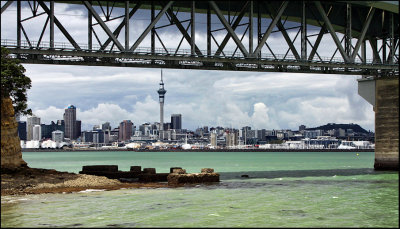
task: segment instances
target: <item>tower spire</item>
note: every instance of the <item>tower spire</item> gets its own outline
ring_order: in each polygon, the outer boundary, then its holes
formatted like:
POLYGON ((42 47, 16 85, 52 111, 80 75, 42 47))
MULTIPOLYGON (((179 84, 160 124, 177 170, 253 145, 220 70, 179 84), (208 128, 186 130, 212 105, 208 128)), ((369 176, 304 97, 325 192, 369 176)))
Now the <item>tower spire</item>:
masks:
POLYGON ((162 75, 163 77, 162 70, 161 68, 161 80, 158 92, 159 96, 160 110, 160 129, 159 127, 160 132, 160 138, 162 138, 161 136, 163 136, 163 126, 164 116, 163 118, 164 110, 164 100, 166 92, 165 88, 164 90, 164 85, 162 75))

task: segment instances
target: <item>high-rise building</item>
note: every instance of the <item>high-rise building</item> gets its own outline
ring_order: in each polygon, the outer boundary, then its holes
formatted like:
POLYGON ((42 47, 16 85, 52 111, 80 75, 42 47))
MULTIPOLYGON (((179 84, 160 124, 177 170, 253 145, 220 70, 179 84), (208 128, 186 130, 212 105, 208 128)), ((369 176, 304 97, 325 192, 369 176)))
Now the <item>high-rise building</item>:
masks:
POLYGON ((74 140, 75 139, 81 136, 81 120, 76 120, 75 123, 75 136, 74 140))
POLYGON ((162 136, 164 128, 164 121, 163 117, 164 113, 164 102, 166 91, 164 88, 164 85, 162 77, 162 68, 161 71, 161 80, 158 92, 159 96, 160 109, 160 138, 162 138, 161 136, 162 136))
MULTIPOLYGON (((87 131, 83 131, 81 136, 82 142, 90 143, 94 143, 96 144, 101 143, 105 143, 105 137, 106 135, 104 131, 100 129, 96 129, 98 130, 87 131)), ((106 137, 108 138, 108 136, 106 137)), ((108 139, 106 140, 108 141, 108 139)))
POLYGON ((106 122, 102 124, 101 127, 102 130, 111 130, 111 127, 110 122, 106 122))
POLYGON ((129 120, 122 120, 124 121, 120 123, 119 128, 119 141, 126 141, 130 140, 130 139, 132 135, 132 129, 133 123, 129 120))
POLYGON ((40 118, 34 115, 27 118, 27 129, 26 127, 27 134, 27 138, 26 136, 27 141, 33 140, 33 127, 36 125, 40 125, 40 118))
POLYGON ((47 138, 45 139, 52 138, 52 132, 58 130, 64 132, 65 128, 64 127, 64 122, 60 122, 60 120, 58 120, 56 124, 53 120, 49 125, 45 124, 41 124, 41 134, 42 138, 47 138))
POLYGON ((210 138, 211 146, 216 147, 217 145, 217 134, 214 132, 213 131, 210 135, 210 138))
POLYGON ((21 141, 22 140, 27 140, 27 125, 26 121, 18 121, 18 135, 21 141))
POLYGON ((76 133, 77 132, 76 127, 76 108, 74 105, 70 105, 67 109, 65 109, 64 117, 65 129, 65 134, 64 132, 65 137, 70 139, 72 140, 77 138, 76 133))
POLYGON ((41 125, 34 125, 32 132, 32 140, 40 141, 42 137, 41 136, 41 125))
POLYGON ((171 117, 171 129, 182 129, 182 115, 180 114, 172 114, 171 117))
POLYGON ((41 124, 41 136, 44 138, 52 138, 52 132, 55 131, 55 123, 53 121, 52 123, 48 125, 46 124, 41 124), (53 123, 54 125, 52 125, 53 123))

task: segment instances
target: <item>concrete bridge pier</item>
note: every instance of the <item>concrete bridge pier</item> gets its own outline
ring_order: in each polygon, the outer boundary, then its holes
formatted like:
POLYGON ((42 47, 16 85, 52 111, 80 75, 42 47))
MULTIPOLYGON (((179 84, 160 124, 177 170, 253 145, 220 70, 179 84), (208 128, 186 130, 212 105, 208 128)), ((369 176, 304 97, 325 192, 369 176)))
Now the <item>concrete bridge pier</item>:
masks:
POLYGON ((358 93, 372 105, 375 112, 375 157, 374 168, 377 170, 399 170, 399 81, 398 77, 382 77, 376 78, 372 77, 370 78, 364 77, 358 80, 358 93))

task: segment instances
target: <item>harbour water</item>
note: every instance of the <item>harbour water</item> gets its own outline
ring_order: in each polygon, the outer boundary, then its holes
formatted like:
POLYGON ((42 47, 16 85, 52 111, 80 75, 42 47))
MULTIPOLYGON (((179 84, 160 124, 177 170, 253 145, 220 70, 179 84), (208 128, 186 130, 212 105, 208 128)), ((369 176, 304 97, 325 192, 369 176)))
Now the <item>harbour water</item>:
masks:
POLYGON ((1 197, 1 227, 399 227, 399 179, 398 172, 378 171, 373 170, 374 152, 143 152, 123 151, 109 152, 94 151, 90 152, 23 152, 23 158, 30 167, 52 169, 78 173, 84 165, 118 165, 120 171, 128 171, 130 166, 137 165, 147 168, 156 168, 157 172, 169 172, 169 167, 182 167, 189 173, 200 172, 201 168, 212 168, 221 175, 221 182, 210 185, 201 184, 175 188, 152 188, 124 189, 111 191, 91 190, 67 194, 48 194, 1 197), (240 177, 247 174, 248 178, 240 177))

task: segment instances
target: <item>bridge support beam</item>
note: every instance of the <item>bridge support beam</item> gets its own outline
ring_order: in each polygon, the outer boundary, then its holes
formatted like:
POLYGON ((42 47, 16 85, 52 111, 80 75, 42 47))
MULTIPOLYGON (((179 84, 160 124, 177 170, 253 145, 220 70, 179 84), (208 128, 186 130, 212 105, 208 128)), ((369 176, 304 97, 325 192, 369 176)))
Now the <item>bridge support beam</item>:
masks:
POLYGON ((399 82, 398 78, 390 79, 381 78, 376 80, 375 89, 376 94, 375 99, 376 106, 375 107, 375 159, 374 168, 377 170, 399 170, 399 82))
POLYGON ((383 78, 372 79, 374 78, 368 79, 365 78, 358 80, 359 90, 359 94, 371 104, 374 106, 375 116, 375 157, 374 168, 377 170, 399 170, 399 81, 397 78, 381 77, 383 78))

